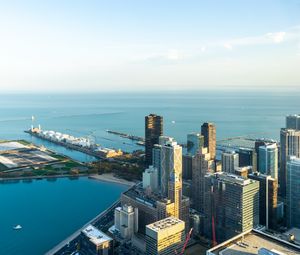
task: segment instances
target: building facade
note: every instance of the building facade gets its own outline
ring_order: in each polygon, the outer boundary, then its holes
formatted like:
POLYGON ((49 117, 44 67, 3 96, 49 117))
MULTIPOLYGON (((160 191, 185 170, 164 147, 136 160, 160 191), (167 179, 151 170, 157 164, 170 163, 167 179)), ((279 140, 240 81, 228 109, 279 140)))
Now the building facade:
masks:
POLYGON ((288 115, 286 118, 286 128, 289 129, 300 130, 300 115, 298 114, 294 115, 288 115))
POLYGON ((292 129, 287 129, 283 128, 280 132, 280 157, 281 159, 279 177, 279 186, 280 184, 279 190, 282 197, 285 197, 286 191, 287 173, 286 169, 287 159, 291 156, 295 156, 299 158, 300 158, 300 131, 299 131, 292 129))
POLYGON ((260 174, 259 172, 255 172, 257 173, 249 174, 249 178, 254 180, 259 181, 260 185, 259 192, 259 223, 262 225, 266 226, 267 229, 271 229, 276 230, 277 228, 277 219, 278 219, 277 215, 278 193, 278 184, 277 180, 273 178, 269 175, 260 174))
POLYGON ((293 227, 300 228, 300 158, 294 157, 296 156, 291 156, 287 162, 287 187, 286 191, 287 211, 287 223, 288 227, 293 227))
POLYGON ((208 148, 208 152, 210 153, 211 159, 215 159, 216 153, 216 128, 214 124, 212 123, 203 123, 203 125, 201 127, 201 134, 204 138, 204 147, 208 148))
POLYGON ((146 255, 169 255, 180 254, 184 244, 185 240, 185 223, 182 221, 174 217, 169 217, 153 223, 146 226, 146 255))
POLYGON ((133 236, 138 230, 138 209, 131 206, 125 204, 124 206, 116 208, 114 214, 114 223, 115 229, 119 231, 121 237, 127 240, 131 239, 133 236))
POLYGON ((195 156, 201 147, 202 148, 204 145, 204 136, 199 133, 191 133, 187 135, 187 151, 188 155, 193 156, 195 156))
POLYGON ((207 173, 213 173, 213 170, 214 162, 211 158, 210 154, 208 152, 207 148, 203 148, 193 157, 192 166, 193 171, 192 174, 192 190, 193 208, 200 212, 203 212, 204 208, 204 178, 207 173))
POLYGON ((239 154, 234 151, 227 151, 222 153, 222 170, 223 172, 232 173, 234 174, 236 168, 239 167, 239 154))
POLYGON ((267 144, 259 147, 259 172, 263 174, 270 175, 275 179, 278 180, 278 147, 276 143, 272 143, 274 144, 267 144))
POLYGON ((259 182, 254 180, 243 178, 232 174, 224 173, 217 173, 213 174, 209 174, 205 176, 205 187, 204 210, 205 219, 204 230, 205 235, 215 244, 215 242, 219 243, 228 239, 238 234, 251 229, 259 224, 259 182))
POLYGON ((149 114, 151 115, 145 116, 145 161, 148 166, 152 164, 152 151, 154 144, 159 144, 159 137, 163 135, 163 117, 155 114, 149 114))

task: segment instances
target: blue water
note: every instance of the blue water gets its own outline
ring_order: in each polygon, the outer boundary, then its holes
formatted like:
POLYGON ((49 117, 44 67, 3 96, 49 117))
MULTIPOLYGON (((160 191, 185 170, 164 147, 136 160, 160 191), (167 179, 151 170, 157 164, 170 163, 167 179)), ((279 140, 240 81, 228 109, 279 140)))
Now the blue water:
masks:
MULTIPOLYGON (((175 137, 181 143, 186 142, 186 133, 200 131, 201 122, 208 121, 215 122, 217 127, 217 139, 251 134, 255 137, 279 138, 279 129, 285 125, 285 114, 300 113, 300 91, 286 91, 282 92, 270 91, 248 92, 219 91, 207 92, 133 93, 121 93, 58 95, 29 95, 0 95, 0 139, 26 139, 38 143, 82 161, 89 161, 94 159, 78 152, 72 151, 32 137, 22 131, 31 127, 31 115, 35 116, 35 125, 41 124, 43 129, 59 131, 77 136, 90 136, 98 143, 104 146, 130 151, 140 148, 132 142, 107 133, 106 129, 120 131, 141 136, 144 136, 144 116, 150 113, 156 113, 164 116, 164 134, 175 137)), ((0 185, 0 254, 41 254, 64 238, 104 209, 117 198, 124 187, 111 184, 101 183, 83 178, 75 181, 60 179, 53 183, 45 181, 35 181, 30 184, 21 183, 0 185), (24 229, 18 232, 11 230, 15 224, 22 224, 24 229)))
MULTIPOLYGON (((19 138, 31 139, 28 134, 23 133, 24 129, 30 128, 32 115, 36 116, 35 125, 41 124, 43 129, 60 131, 78 136, 89 136, 104 146, 123 149, 129 151, 140 148, 128 140, 107 133, 105 129, 109 129, 144 136, 144 116, 152 112, 163 115, 164 119, 165 134, 173 136, 180 142, 185 142, 187 132, 199 131, 201 123, 205 121, 215 122, 217 126, 217 139, 236 136, 252 134, 259 137, 263 136, 278 139, 279 135, 279 129, 284 126, 285 115, 300 112, 300 90, 298 91, 286 91, 282 92, 264 91, 255 92, 251 91, 241 92, 226 91, 202 92, 138 93, 106 93, 102 94, 44 95, 0 95, 0 138, 14 139, 19 138), (174 119, 175 124, 171 124, 174 119)), ((78 159, 87 160, 84 155, 78 154, 78 159)), ((39 142, 34 137, 33 142, 39 142)), ((62 149, 55 145, 53 148, 62 149)), ((67 153, 65 149, 61 151, 67 153)))
POLYGON ((124 186, 102 182, 85 178, 74 180, 63 178, 53 182, 45 180, 35 180, 31 183, 26 183, 22 182, 10 184, 0 184, 0 195, 1 199, 0 208, 0 254, 11 255, 38 255, 43 254, 75 231, 113 203, 127 187, 124 186), (22 225, 22 230, 17 231, 12 228, 18 224, 22 225))

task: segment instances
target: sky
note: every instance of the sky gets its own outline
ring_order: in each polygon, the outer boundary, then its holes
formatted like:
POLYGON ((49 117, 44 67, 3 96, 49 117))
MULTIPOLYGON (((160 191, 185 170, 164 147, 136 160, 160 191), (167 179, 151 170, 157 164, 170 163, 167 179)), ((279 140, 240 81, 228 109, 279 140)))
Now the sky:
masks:
POLYGON ((0 0, 0 88, 1 92, 52 91, 78 92, 172 90, 286 88, 300 88, 300 0, 153 0, 42 0, 11 1, 0 0))

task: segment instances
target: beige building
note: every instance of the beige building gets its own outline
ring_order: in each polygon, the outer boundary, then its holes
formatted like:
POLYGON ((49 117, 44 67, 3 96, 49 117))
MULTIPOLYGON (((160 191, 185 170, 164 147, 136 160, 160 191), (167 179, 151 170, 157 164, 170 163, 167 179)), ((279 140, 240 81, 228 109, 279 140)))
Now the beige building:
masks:
POLYGON ((182 250, 185 240, 185 223, 181 220, 174 217, 170 217, 153 223, 146 226, 146 255, 166 255, 171 254, 169 255, 179 254, 182 250))
POLYGON ((204 147, 207 147, 211 157, 211 159, 215 159, 216 153, 216 126, 212 123, 203 123, 203 124, 201 127, 201 135, 205 136, 204 137, 204 147))

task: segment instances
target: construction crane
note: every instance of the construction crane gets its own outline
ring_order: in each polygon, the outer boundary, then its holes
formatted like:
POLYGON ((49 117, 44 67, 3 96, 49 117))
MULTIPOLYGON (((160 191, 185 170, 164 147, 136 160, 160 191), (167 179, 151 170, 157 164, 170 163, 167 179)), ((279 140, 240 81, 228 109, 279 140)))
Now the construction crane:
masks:
POLYGON ((185 250, 189 241, 190 240, 193 229, 194 228, 191 228, 187 236, 183 247, 180 253, 181 254, 178 254, 176 250, 175 249, 175 253, 176 255, 184 255, 185 250))
POLYGON ((214 194, 214 187, 212 182, 211 184, 211 212, 212 220, 211 218, 212 222, 212 245, 213 247, 217 245, 216 239, 215 224, 215 216, 214 218, 215 211, 214 194))

